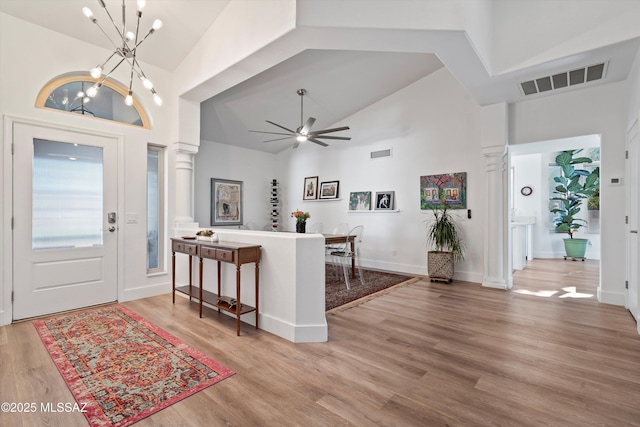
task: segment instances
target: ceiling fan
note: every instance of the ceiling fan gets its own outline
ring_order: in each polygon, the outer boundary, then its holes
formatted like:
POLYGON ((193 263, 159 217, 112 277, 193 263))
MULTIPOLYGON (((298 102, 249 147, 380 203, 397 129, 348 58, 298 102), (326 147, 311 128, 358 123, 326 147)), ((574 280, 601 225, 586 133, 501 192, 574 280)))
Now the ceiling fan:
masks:
POLYGON ((295 131, 268 120, 265 121, 284 130, 288 133, 278 132, 256 131, 249 131, 256 133, 261 133, 277 135, 287 135, 284 137, 277 138, 264 141, 262 142, 271 142, 295 137, 293 148, 297 148, 301 142, 309 141, 325 147, 329 145, 319 139, 350 140, 350 137, 334 136, 329 136, 324 134, 351 129, 348 126, 314 131, 310 130, 316 119, 310 116, 305 123, 303 122, 304 118, 303 109, 303 96, 307 93, 305 89, 298 89, 296 93, 300 96, 301 102, 301 114, 300 125, 295 131))

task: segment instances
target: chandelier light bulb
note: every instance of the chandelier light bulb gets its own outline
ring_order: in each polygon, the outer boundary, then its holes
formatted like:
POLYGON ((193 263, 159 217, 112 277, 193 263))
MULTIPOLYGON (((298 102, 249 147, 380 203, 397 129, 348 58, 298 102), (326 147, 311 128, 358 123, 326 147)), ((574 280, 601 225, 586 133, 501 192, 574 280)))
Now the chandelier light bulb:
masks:
POLYGON ((78 91, 77 94, 77 98, 81 98, 85 96, 85 93, 82 91, 78 91))
POLYGON ((126 36, 127 41, 131 41, 135 39, 135 34, 133 32, 129 31, 130 32, 127 32, 125 36, 126 36))
POLYGON ((155 31, 156 31, 162 28, 163 24, 163 23, 160 19, 156 19, 153 23, 152 25, 152 29, 155 31))
POLYGON ((90 73, 91 77, 95 78, 99 78, 101 76, 103 69, 99 66, 96 67, 90 70, 90 73))
POLYGON ((132 106, 133 104, 133 102, 132 91, 129 91, 129 92, 125 99, 125 104, 128 106, 132 106))
POLYGON ((137 3, 138 11, 142 12, 144 8, 146 5, 146 0, 137 0, 137 3))
POLYGON ((154 101, 158 106, 162 106, 163 104, 163 102, 159 95, 156 93, 154 93, 153 97, 154 101))
POLYGON ((63 105, 67 105, 69 100, 67 96, 66 96, 61 100, 63 101, 61 101, 63 105))
POLYGON ((141 80, 143 84, 143 85, 146 89, 150 90, 153 88, 153 84, 151 81, 144 77, 142 77, 141 80))
POLYGON ((86 104, 87 103, 91 100, 90 99, 87 95, 86 97, 84 97, 82 101, 86 104))
POLYGON ((87 88, 86 95, 92 98, 96 96, 99 89, 101 88, 102 84, 103 83, 98 82, 88 89, 87 88))
POLYGON ((88 18, 91 19, 93 16, 93 12, 87 7, 83 7, 82 10, 83 14, 88 18))

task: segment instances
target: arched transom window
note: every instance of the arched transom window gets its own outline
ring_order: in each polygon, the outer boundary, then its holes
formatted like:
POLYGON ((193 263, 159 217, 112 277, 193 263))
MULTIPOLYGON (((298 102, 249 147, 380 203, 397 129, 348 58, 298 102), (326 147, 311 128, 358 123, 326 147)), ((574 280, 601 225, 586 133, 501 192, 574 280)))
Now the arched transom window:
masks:
POLYGON ((86 92, 97 80, 88 75, 77 74, 58 77, 48 82, 41 90, 36 101, 36 107, 57 110, 75 114, 109 120, 150 129, 150 121, 146 112, 139 101, 135 98, 132 106, 125 105, 124 100, 127 94, 127 88, 110 79, 105 80, 102 87, 95 97, 87 97, 86 92))

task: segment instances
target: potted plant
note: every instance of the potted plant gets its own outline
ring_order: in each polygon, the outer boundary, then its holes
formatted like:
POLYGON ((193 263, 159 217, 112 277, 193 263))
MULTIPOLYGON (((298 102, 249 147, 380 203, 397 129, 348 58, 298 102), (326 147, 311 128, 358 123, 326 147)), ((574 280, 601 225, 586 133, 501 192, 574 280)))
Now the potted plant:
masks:
POLYGON ((451 283, 454 273, 454 262, 464 260, 464 246, 461 240, 459 227, 455 220, 451 215, 446 202, 442 202, 440 207, 435 207, 432 209, 433 217, 427 226, 427 243, 435 249, 428 251, 427 261, 428 263, 428 275, 432 281, 443 281, 447 283, 451 283))
POLYGON ((583 201, 599 193, 599 166, 591 171, 579 167, 579 165, 592 163, 592 159, 588 157, 575 157, 583 150, 565 150, 556 156, 555 162, 561 169, 561 176, 554 177, 554 181, 558 184, 553 192, 554 196, 550 200, 560 202, 560 206, 553 207, 550 212, 560 215, 555 219, 555 231, 562 233, 566 233, 570 236, 564 240, 566 254, 565 258, 569 257, 575 259, 580 258, 584 260, 588 239, 584 238, 574 238, 573 234, 580 228, 586 225, 586 221, 576 217, 581 210, 583 201))

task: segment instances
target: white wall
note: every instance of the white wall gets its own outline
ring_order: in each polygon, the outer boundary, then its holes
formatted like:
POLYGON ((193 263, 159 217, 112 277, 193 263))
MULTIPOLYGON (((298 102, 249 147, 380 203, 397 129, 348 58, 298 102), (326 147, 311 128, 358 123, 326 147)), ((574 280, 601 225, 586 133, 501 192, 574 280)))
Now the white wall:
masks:
POLYGON ((310 223, 323 222, 325 231, 330 232, 337 223, 346 222, 351 226, 361 224, 365 226, 362 255, 365 266, 417 274, 426 274, 426 252, 425 225, 431 214, 420 211, 419 198, 419 176, 455 172, 467 172, 468 186, 468 208, 472 210, 472 219, 467 219, 466 211, 453 213, 461 220, 467 246, 466 261, 456 266, 456 279, 481 282, 483 259, 482 251, 485 180, 485 163, 479 147, 480 121, 480 108, 445 68, 413 84, 345 119, 340 124, 350 126, 351 142, 337 141, 327 148, 305 144, 296 149, 285 150, 278 157, 277 169, 283 173, 283 224, 292 231, 295 222, 288 215, 298 208, 311 213, 310 223), (399 212, 348 212, 349 193, 356 191, 395 191, 395 205, 399 212), (340 201, 302 201, 303 179, 309 176, 319 176, 320 181, 340 180, 340 201), (370 160, 370 151, 392 149, 392 157, 370 160))
POLYGON ((628 92, 630 97, 629 101, 628 116, 628 125, 631 126, 636 120, 640 119, 640 48, 636 56, 635 61, 630 72, 628 80, 629 88, 628 92))
MULTIPOLYGON (((171 95, 172 85, 169 73, 145 64, 143 68, 165 100, 164 107, 156 107, 150 95, 138 82, 134 82, 134 91, 151 116, 153 130, 146 130, 117 123, 35 108, 36 97, 43 85, 56 76, 66 73, 87 70, 107 57, 110 52, 1 13, 0 14, 0 49, 2 56, 0 63, 0 112, 3 118, 2 151, 0 162, 0 188, 2 188, 3 214, 0 230, 2 249, 0 260, 0 324, 11 322, 10 297, 12 285, 10 273, 11 239, 10 220, 11 184, 10 131, 7 127, 11 120, 35 121, 49 125, 69 127, 87 132, 97 132, 123 138, 124 146, 120 159, 119 179, 122 184, 122 191, 119 195, 121 219, 119 234, 124 250, 120 258, 123 266, 119 286, 119 297, 121 301, 167 292, 170 288, 170 276, 166 274, 152 277, 146 275, 146 153, 147 142, 167 146, 172 142, 166 139, 172 132, 173 122, 169 113, 174 107, 171 95), (125 213, 136 213, 139 221, 135 224, 124 224, 125 213)), ((173 165, 173 150, 167 150, 167 173, 172 177, 173 165)), ((118 70, 114 78, 128 83, 128 71, 118 70)), ((174 216, 172 193, 168 194, 169 217, 174 216)))
POLYGON ((243 181, 243 220, 245 224, 251 222, 258 224, 261 228, 265 225, 270 224, 270 200, 271 180, 278 177, 275 169, 276 155, 202 140, 199 151, 195 158, 194 176, 195 182, 195 221, 203 228, 210 227, 211 178, 225 179, 243 181))
POLYGON ((625 176, 625 161, 624 156, 628 98, 627 86, 626 82, 619 82, 566 93, 515 103, 510 106, 510 144, 519 144, 537 141, 544 141, 584 135, 601 134, 601 244, 604 249, 601 254, 601 287, 599 291, 600 301, 619 305, 624 305, 625 291, 625 248, 620 243, 625 240, 624 209, 626 201, 624 185, 609 185, 611 178, 625 176))

